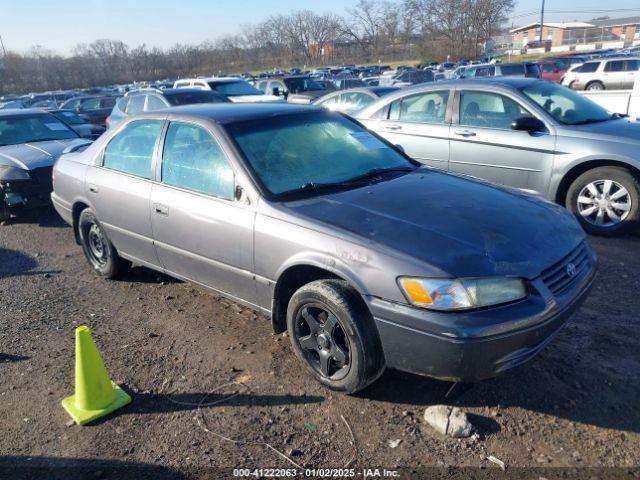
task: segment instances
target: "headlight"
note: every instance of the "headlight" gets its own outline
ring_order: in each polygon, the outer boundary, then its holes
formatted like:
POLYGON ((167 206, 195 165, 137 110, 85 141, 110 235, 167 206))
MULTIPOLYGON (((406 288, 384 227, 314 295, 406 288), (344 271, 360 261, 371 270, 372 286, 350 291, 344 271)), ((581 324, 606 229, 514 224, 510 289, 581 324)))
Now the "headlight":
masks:
POLYGON ((6 166, 0 165, 0 181, 30 180, 30 176, 26 171, 16 167, 10 166, 6 166))
POLYGON ((434 279, 407 277, 399 277, 398 282, 400 287, 408 301, 415 306, 437 310, 462 310, 483 307, 505 303, 525 298, 527 294, 524 282, 517 278, 495 277, 464 279, 434 279))

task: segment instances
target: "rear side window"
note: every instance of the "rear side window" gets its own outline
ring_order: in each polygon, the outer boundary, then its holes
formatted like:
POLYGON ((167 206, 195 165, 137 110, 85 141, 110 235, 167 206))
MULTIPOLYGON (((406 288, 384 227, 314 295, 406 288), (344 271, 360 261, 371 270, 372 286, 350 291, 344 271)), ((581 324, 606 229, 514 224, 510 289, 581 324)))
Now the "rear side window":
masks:
POLYGON ((127 105, 126 112, 127 114, 132 115, 137 114, 142 112, 144 108, 146 95, 142 94, 138 94, 140 95, 135 95, 131 96, 127 105))
POLYGON ((502 65, 501 68, 501 72, 503 76, 518 75, 524 75, 525 71, 525 66, 523 65, 502 65))
POLYGON ((402 99, 399 111, 399 120, 407 122, 432 123, 444 123, 449 93, 448 91, 437 91, 407 96, 402 99))
POLYGON ((606 65, 604 70, 608 72, 618 72, 637 71, 639 68, 639 64, 638 60, 632 60, 623 60, 609 61, 606 65))
POLYGON ((151 166, 154 148, 160 130, 162 122, 158 120, 139 120, 130 123, 110 141, 104 152, 103 167, 149 179, 151 178, 151 166))
MULTIPOLYGON (((525 64, 526 74, 530 76, 531 77, 539 77, 541 73, 540 71, 540 67, 536 64, 525 64)), ((552 67, 553 68, 552 72, 556 69, 552 67)))
POLYGON ((600 62, 590 62, 583 64, 579 71, 582 73, 591 73, 596 72, 600 64, 600 62))
POLYGON ((95 110, 99 108, 100 108, 100 99, 98 98, 92 98, 82 102, 80 108, 84 111, 95 110))
POLYGON ((349 113, 353 113, 357 112, 361 110, 373 102, 374 98, 364 93, 358 92, 349 92, 341 95, 342 99, 341 106, 342 111, 349 113))
POLYGON ((167 131, 163 153, 162 170, 162 182, 168 185, 175 186, 229 200, 234 199, 234 177, 233 172, 221 148, 208 131, 198 126, 174 122, 172 122, 167 131))
POLYGON ((113 107, 116 103, 116 97, 105 97, 100 100, 100 108, 113 108, 113 107))

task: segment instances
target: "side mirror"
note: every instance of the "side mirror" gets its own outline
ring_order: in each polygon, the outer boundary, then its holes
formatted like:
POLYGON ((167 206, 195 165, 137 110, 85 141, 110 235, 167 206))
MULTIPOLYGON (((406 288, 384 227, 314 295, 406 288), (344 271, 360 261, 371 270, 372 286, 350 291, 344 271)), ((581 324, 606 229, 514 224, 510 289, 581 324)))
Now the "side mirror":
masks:
POLYGON ((406 153, 404 148, 403 146, 399 144, 395 144, 395 147, 399 150, 404 153, 406 153))
POLYGON ((530 132, 528 133, 543 132, 547 130, 543 122, 538 119, 534 117, 529 116, 525 116, 517 119, 513 122, 511 126, 512 130, 530 132))

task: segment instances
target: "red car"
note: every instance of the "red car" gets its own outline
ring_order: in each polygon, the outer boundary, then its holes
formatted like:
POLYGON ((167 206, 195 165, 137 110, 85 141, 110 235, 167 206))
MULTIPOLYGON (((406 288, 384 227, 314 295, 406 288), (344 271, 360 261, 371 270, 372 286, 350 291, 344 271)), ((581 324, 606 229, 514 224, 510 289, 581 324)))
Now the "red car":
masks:
POLYGON ((556 83, 560 83, 562 78, 566 71, 566 65, 562 63, 553 61, 542 61, 538 63, 541 73, 541 79, 549 81, 556 83))

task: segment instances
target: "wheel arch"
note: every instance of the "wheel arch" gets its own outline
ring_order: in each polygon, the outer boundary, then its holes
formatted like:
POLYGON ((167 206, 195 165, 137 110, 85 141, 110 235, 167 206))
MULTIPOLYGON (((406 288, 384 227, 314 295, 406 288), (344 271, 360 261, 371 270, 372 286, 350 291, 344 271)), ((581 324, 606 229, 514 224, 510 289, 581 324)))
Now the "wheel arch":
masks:
POLYGON ((356 278, 353 272, 335 267, 335 261, 320 262, 316 260, 297 261, 285 266, 277 276, 277 280, 273 292, 271 315, 272 326, 274 333, 281 333, 286 331, 286 312, 289 301, 295 292, 304 285, 317 280, 326 279, 337 279, 346 281, 352 288, 362 296, 364 292, 364 287, 356 278))
POLYGON ((75 239, 76 243, 80 245, 80 237, 78 227, 79 219, 81 212, 87 208, 91 208, 91 204, 83 199, 78 199, 73 203, 72 210, 72 226, 75 239))
POLYGON ((571 185, 580 175, 590 170, 601 167, 619 167, 627 169, 639 182, 640 180, 640 168, 637 167, 627 162, 609 159, 595 159, 576 164, 565 173, 558 185, 555 195, 555 202, 563 205, 565 204, 566 196, 571 185))

